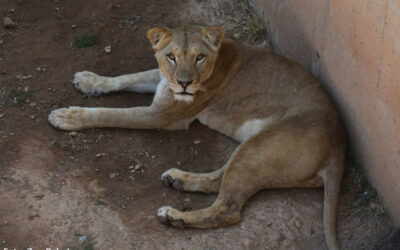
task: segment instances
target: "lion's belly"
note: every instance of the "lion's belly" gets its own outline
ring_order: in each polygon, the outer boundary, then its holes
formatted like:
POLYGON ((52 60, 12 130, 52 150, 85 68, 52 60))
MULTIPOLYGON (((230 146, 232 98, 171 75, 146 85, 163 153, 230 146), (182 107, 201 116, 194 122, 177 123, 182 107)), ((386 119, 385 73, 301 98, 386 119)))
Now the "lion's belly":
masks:
POLYGON ((274 124, 279 121, 279 116, 275 115, 268 116, 264 117, 253 118, 248 114, 238 115, 228 113, 221 110, 211 108, 207 108, 200 113, 196 117, 201 123, 230 137, 240 142, 241 142, 251 137, 259 132, 263 129, 274 124))

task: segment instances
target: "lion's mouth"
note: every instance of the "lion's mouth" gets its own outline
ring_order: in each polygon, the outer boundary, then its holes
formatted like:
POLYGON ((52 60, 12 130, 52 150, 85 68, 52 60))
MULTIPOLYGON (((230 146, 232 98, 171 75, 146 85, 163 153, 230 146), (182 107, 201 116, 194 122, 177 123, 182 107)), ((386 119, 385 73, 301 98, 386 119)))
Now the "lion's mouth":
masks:
POLYGON ((189 92, 184 91, 182 92, 177 93, 175 94, 182 95, 187 95, 194 96, 194 94, 193 93, 189 93, 189 92))

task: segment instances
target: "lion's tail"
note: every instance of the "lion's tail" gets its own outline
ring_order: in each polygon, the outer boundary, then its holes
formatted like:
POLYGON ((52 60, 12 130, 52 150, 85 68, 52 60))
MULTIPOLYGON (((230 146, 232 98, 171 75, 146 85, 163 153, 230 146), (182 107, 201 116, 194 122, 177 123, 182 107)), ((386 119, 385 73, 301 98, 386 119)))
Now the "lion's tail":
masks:
POLYGON ((343 150, 339 150, 333 154, 328 161, 328 163, 322 174, 322 177, 324 181, 324 207, 323 218, 325 234, 326 242, 329 250, 338 250, 339 248, 337 237, 336 226, 336 218, 340 188, 340 185, 342 177, 344 161, 344 155, 343 150))

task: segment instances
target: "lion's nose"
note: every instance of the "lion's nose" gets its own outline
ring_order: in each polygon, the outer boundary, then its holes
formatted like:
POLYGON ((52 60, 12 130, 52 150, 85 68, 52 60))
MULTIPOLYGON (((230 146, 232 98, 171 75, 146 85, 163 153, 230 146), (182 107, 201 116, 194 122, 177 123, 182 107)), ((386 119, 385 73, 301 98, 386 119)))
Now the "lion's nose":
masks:
POLYGON ((183 81, 177 80, 178 84, 183 87, 185 88, 191 84, 192 84, 193 80, 189 81, 183 81))

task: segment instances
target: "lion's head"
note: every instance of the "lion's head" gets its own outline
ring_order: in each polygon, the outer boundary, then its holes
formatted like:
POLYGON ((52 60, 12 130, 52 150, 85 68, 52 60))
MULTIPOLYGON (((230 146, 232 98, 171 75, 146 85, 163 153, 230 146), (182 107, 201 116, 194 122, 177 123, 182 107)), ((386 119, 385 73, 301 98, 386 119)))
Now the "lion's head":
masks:
POLYGON ((160 68, 162 73, 169 81, 169 88, 173 93, 176 100, 188 102, 192 102, 197 92, 202 90, 202 83, 210 77, 214 69, 214 66, 218 56, 218 53, 225 36, 225 32, 223 28, 215 26, 203 27, 187 25, 176 29, 160 28, 153 28, 148 31, 147 36, 152 44, 160 68))

